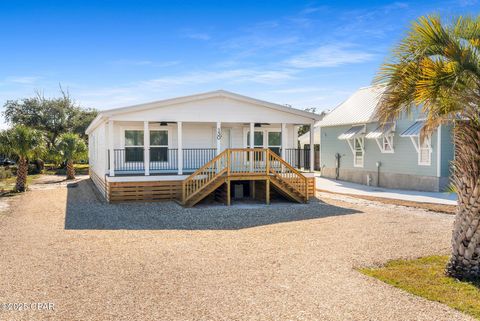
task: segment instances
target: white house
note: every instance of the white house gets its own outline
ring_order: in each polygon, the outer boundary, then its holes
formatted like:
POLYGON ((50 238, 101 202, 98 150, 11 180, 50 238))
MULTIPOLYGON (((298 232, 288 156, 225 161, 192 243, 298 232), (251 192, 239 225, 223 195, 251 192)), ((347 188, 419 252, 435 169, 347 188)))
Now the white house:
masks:
MULTIPOLYGON (((307 193, 307 189, 294 190, 306 176, 294 169, 297 145, 297 126, 312 125, 320 119, 320 115, 220 90, 211 92, 102 111, 92 122, 86 130, 89 138, 89 154, 91 178, 108 201, 176 199, 190 206, 210 195, 219 195, 229 204, 231 198, 244 194, 254 198, 257 190, 268 191, 271 184, 282 194, 289 194, 288 187, 297 192, 307 193), (234 187, 236 194, 230 191, 230 182, 248 181, 248 188, 241 194, 241 187, 234 187), (281 181, 273 181, 272 175, 281 181)), ((269 191, 266 199, 268 203, 270 195, 269 191)))

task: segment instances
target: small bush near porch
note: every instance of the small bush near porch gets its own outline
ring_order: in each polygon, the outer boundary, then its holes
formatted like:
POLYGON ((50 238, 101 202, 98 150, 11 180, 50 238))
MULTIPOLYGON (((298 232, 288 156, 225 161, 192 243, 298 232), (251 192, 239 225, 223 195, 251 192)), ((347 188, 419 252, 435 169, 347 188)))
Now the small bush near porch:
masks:
POLYGON ((430 300, 439 302, 480 319, 480 281, 475 283, 466 282, 462 282, 445 275, 445 267, 448 260, 448 256, 431 256, 412 260, 397 260, 391 261, 384 266, 379 268, 364 268, 359 270, 363 273, 376 278, 382 281, 413 294, 423 297, 430 300))

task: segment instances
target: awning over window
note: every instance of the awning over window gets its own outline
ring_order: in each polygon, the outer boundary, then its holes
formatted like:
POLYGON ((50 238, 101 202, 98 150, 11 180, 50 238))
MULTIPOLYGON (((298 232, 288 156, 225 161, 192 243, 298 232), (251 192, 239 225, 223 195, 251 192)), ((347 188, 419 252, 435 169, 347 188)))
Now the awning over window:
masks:
POLYGON ((399 135, 402 137, 416 137, 420 136, 421 131, 422 127, 423 129, 424 121, 416 121, 413 125, 408 128, 402 133, 399 135))
POLYGON ((365 126, 363 125, 356 125, 358 126, 353 126, 345 132, 338 136, 338 139, 342 140, 346 140, 351 139, 362 136, 365 132, 365 126))
POLYGON ((368 133, 366 136, 367 139, 376 139, 381 138, 388 135, 395 130, 395 123, 391 122, 383 125, 378 126, 376 129, 368 133))

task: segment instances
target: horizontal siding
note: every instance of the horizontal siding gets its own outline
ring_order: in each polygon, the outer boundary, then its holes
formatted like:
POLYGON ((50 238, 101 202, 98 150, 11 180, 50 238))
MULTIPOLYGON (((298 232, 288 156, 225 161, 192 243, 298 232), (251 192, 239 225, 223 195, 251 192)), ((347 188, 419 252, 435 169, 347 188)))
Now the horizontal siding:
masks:
POLYGON ((92 171, 91 169, 89 174, 91 179, 94 184, 98 189, 102 196, 108 201, 108 187, 107 183, 104 178, 99 177, 94 171, 92 171))
POLYGON ((453 125, 443 125, 441 133, 442 146, 441 153, 441 176, 446 177, 450 176, 451 170, 451 163, 454 158, 454 152, 453 129, 453 125))
POLYGON ((180 201, 182 192, 182 181, 167 181, 145 182, 110 182, 108 191, 109 193, 109 198, 110 202, 150 201, 176 200, 180 201))
MULTIPOLYGON (((414 122, 410 120, 398 120, 394 138, 394 148, 395 152, 391 154, 381 152, 375 140, 371 139, 365 139, 365 156, 363 168, 358 168, 353 166, 353 155, 346 141, 337 139, 339 135, 348 130, 352 126, 346 125, 342 126, 324 127, 321 130, 321 163, 322 167, 335 168, 335 153, 341 154, 341 168, 373 171, 377 171, 376 164, 377 160, 381 162, 381 171, 385 173, 392 173, 416 175, 429 176, 436 176, 437 156, 436 150, 437 146, 436 131, 432 136, 432 161, 430 166, 424 166, 418 165, 418 156, 413 144, 409 138, 400 137, 399 134, 409 127, 414 122)), ((376 123, 371 123, 367 125, 367 132, 374 130, 379 125, 376 123)))

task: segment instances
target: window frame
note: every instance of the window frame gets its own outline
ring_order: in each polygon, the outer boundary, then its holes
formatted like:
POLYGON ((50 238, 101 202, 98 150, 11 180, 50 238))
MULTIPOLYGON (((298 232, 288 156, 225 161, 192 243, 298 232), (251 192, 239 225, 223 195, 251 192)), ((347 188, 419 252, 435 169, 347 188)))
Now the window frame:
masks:
POLYGON ((150 163, 167 163, 171 160, 168 159, 170 158, 169 156, 168 149, 169 151, 170 134, 168 129, 164 129, 162 128, 160 129, 150 129, 149 132, 150 138, 149 136, 150 142, 149 151, 150 159, 150 163), (151 138, 152 132, 162 132, 162 131, 167 133, 167 144, 165 145, 155 145, 151 144, 151 138), (151 149, 153 148, 166 148, 167 150, 166 157, 167 155, 166 160, 162 160, 152 161, 151 158, 151 149))
MULTIPOLYGON (((262 132, 263 137, 262 141, 262 145, 254 145, 254 148, 269 148, 268 139, 268 133, 271 132, 276 132, 280 133, 280 138, 282 141, 282 132, 280 128, 261 128, 259 129, 255 129, 254 132, 262 132)), ((249 139, 249 134, 250 130, 249 128, 245 128, 244 133, 244 148, 250 148, 248 143, 249 139)), ((281 149, 282 144, 281 140, 279 146, 273 145, 271 146, 274 147, 280 147, 281 149)))
POLYGON ((421 166, 431 166, 432 162, 432 154, 433 150, 431 144, 431 136, 428 136, 424 138, 424 142, 426 146, 422 146, 421 140, 421 136, 417 136, 418 150, 418 165, 421 166), (422 150, 427 150, 428 152, 428 161, 422 161, 422 150))
POLYGON ((355 167, 362 168, 364 167, 365 157, 365 150, 364 146, 365 142, 365 137, 361 136, 363 137, 354 137, 353 140, 353 166, 355 167), (361 163, 357 163, 357 152, 361 151, 361 159, 362 159, 361 163), (357 149, 357 141, 359 146, 361 148, 357 149))
POLYGON ((390 153, 390 154, 394 153, 394 142, 393 144, 394 137, 394 133, 389 133, 388 135, 384 135, 382 136, 381 149, 380 147, 381 153, 390 153), (391 148, 389 149, 385 149, 386 144, 387 145, 391 148))
MULTIPOLYGON (((278 154, 276 153, 278 156, 281 156, 282 140, 282 133, 280 129, 280 131, 272 130, 267 130, 266 144, 266 148, 271 150, 271 148, 278 148, 278 154), (279 134, 280 138, 280 145, 270 145, 269 141, 269 137, 270 133, 274 133, 279 134)), ((274 153, 276 152, 272 150, 274 153)))
POLYGON ((122 143, 125 154, 124 159, 124 163, 143 163, 145 159, 145 155, 143 153, 142 160, 127 160, 127 149, 132 148, 141 148, 145 151, 145 134, 143 129, 133 128, 129 129, 125 129, 123 130, 122 143), (126 134, 129 131, 135 131, 142 132, 143 134, 143 140, 142 145, 127 145, 126 134))

